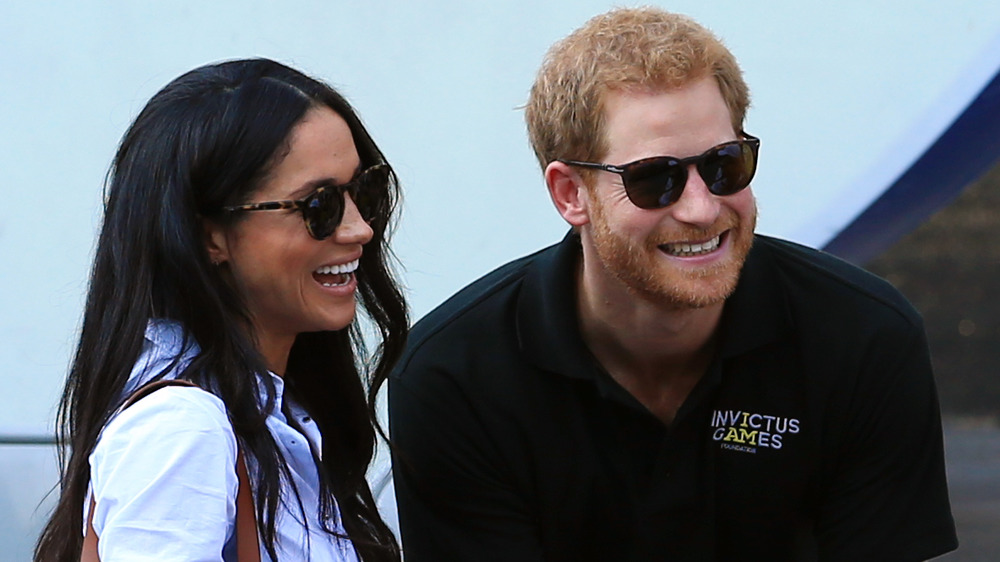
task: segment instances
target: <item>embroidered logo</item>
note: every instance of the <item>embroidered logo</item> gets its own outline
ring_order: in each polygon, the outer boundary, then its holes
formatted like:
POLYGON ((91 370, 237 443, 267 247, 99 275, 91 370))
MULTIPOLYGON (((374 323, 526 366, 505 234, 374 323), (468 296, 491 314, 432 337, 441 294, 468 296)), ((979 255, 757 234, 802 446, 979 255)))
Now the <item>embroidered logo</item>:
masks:
POLYGON ((784 440, 787 435, 800 433, 800 423, 799 419, 734 410, 713 410, 711 426, 716 429, 712 432, 713 440, 719 442, 722 449, 755 454, 759 448, 780 449, 785 445, 784 440))

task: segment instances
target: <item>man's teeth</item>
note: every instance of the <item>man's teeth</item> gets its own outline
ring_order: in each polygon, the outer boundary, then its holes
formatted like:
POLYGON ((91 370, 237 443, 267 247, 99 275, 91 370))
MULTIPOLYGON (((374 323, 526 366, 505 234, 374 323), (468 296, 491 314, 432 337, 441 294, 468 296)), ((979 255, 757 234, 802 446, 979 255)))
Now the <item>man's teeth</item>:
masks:
POLYGON ((706 242, 699 244, 688 244, 684 243, 674 244, 664 244, 662 247, 668 254, 681 257, 686 257, 708 253, 718 249, 721 236, 717 236, 706 242))
POLYGON ((345 285, 349 283, 351 279, 350 275, 357 270, 359 263, 358 259, 348 263, 336 265, 323 266, 317 269, 314 273, 319 276, 337 276, 330 280, 326 280, 316 279, 325 287, 333 287, 345 285))
POLYGON ((331 275, 352 273, 358 268, 359 260, 355 260, 348 263, 337 265, 323 266, 317 269, 316 273, 323 275, 331 275))

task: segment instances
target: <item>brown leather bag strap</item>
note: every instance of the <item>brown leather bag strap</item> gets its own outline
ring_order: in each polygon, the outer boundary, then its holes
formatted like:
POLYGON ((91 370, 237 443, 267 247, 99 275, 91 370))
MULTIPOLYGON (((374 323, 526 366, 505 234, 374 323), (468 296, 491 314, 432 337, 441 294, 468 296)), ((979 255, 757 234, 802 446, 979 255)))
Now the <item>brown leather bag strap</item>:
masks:
POLYGON ((237 544, 237 562, 260 562, 259 540, 252 491, 250 484, 248 470, 242 452, 238 445, 237 458, 237 473, 239 482, 236 505, 236 527, 234 531, 237 544))
MULTIPOLYGON (((237 562, 260 562, 259 543, 255 512, 249 475, 242 450, 237 440, 237 467, 238 487, 236 503, 236 518, 235 537, 237 544, 237 562)), ((96 505, 95 499, 92 493, 89 506, 86 532, 80 558, 80 562, 100 562, 98 550, 98 537, 93 527, 93 517, 96 505)), ((173 379, 162 379, 145 385, 133 392, 123 404, 121 411, 129 407, 140 399, 161 388, 168 386, 180 386, 201 387, 189 381, 173 379)))
POLYGON ((92 493, 88 513, 87 526, 80 558, 80 562, 100 562, 98 550, 98 538, 94 529, 92 521, 96 504, 92 493))

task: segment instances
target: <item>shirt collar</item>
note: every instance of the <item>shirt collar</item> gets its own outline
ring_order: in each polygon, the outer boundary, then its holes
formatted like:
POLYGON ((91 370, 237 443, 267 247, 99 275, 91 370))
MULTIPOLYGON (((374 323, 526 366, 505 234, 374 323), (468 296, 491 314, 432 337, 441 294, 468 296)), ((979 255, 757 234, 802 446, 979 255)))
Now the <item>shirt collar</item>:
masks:
MULTIPOLYGON (((176 364, 166 376, 166 378, 176 378, 183 370, 200 352, 199 346, 178 321, 169 319, 155 318, 148 320, 145 332, 146 343, 130 377, 129 392, 133 391, 158 373, 176 359, 176 364)), ((262 406, 267 403, 267 387, 262 376, 269 376, 275 389, 274 413, 279 413, 282 409, 284 382, 281 376, 269 371, 264 375, 258 375, 258 403, 262 406)))
POLYGON ((526 358, 542 369, 577 378, 592 378, 596 364, 580 333, 576 303, 575 269, 581 254, 580 240, 577 234, 569 232, 560 243, 539 254, 524 278, 517 305, 517 330, 520 346, 526 358))
POLYGON ((188 337, 180 323, 174 320, 158 318, 148 320, 144 338, 151 344, 150 354, 158 358, 172 358, 180 354, 188 359, 193 358, 201 350, 193 339, 188 337))
POLYGON ((754 243, 741 271, 740 278, 734 293, 727 299, 720 323, 720 357, 725 358, 740 355, 782 339, 791 331, 791 322, 782 288, 781 277, 766 237, 755 236, 754 243))

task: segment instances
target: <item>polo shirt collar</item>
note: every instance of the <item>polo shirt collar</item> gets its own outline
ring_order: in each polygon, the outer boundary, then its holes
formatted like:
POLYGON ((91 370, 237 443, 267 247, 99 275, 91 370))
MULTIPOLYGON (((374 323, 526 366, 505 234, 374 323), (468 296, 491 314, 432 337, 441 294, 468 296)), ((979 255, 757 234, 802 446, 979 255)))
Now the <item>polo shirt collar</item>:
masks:
POLYGON ((516 320, 519 344, 525 357, 541 369, 577 378, 592 378, 596 364, 580 333, 577 313, 575 271, 582 252, 578 235, 570 231, 559 244, 539 254, 525 276, 517 304, 516 320))
POLYGON ((791 323, 785 296, 782 291, 781 278, 769 246, 757 235, 744 265, 735 291, 727 300, 720 323, 720 355, 723 359, 740 355, 782 339, 791 332, 791 323))
MULTIPOLYGON (((581 255, 579 236, 571 231, 559 244, 540 254, 525 276, 517 305, 517 332, 523 356, 541 369, 576 378, 593 379, 597 370, 597 364, 580 333, 576 302, 575 268, 581 255)), ((756 239, 744 266, 736 289, 726 302, 720 326, 720 357, 724 359, 743 354, 778 340, 791 331, 786 302, 779 285, 774 262, 768 249, 756 239)))

